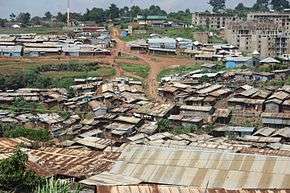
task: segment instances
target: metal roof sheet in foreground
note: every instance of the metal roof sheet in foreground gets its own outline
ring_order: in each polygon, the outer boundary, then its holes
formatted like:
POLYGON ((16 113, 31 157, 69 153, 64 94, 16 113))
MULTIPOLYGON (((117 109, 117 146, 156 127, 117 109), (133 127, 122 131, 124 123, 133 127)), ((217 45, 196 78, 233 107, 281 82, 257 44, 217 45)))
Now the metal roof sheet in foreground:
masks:
POLYGON ((169 186, 160 185, 141 185, 137 186, 103 186, 97 187, 97 192, 100 193, 290 193, 290 190, 273 189, 250 189, 248 190, 244 189, 240 190, 236 190, 216 189, 204 189, 192 187, 169 186))
POLYGON ((207 187, 212 188, 239 189, 243 188, 276 189, 290 189, 290 158, 286 157, 255 155, 242 154, 225 152, 214 152, 202 150, 194 150, 160 147, 132 145, 126 148, 112 168, 111 173, 136 178, 141 180, 145 183, 150 183, 185 186, 193 186, 202 188, 207 187))

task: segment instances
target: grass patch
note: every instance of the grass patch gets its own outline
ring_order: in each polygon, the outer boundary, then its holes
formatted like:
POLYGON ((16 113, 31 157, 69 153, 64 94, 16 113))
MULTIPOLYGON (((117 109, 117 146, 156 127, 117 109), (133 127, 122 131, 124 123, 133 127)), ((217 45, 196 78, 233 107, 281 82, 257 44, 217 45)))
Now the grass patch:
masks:
MULTIPOLYGON (((56 68, 56 70, 59 68, 61 69, 62 67, 56 67, 57 65, 62 66, 68 66, 68 67, 73 65, 78 66, 84 66, 89 65, 95 62, 95 66, 98 66, 95 58, 89 59, 81 59, 83 58, 76 59, 70 60, 72 59, 63 58, 51 57, 49 58, 40 58, 42 59, 36 58, 0 58, 0 75, 9 75, 17 73, 21 71, 40 69, 48 68, 48 67, 52 66, 56 68)), ((73 67, 71 69, 75 68, 77 67, 73 67)))
POLYGON ((138 57, 127 54, 122 53, 122 56, 118 56, 117 58, 120 59, 124 59, 137 61, 140 60, 138 57))
POLYGON ((132 73, 140 77, 145 78, 149 75, 150 67, 148 65, 132 64, 122 64, 121 67, 127 72, 132 73))
POLYGON ((195 70, 200 69, 200 64, 192 64, 194 65, 186 66, 181 66, 174 68, 170 68, 164 69, 160 72, 158 76, 158 80, 162 80, 160 79, 167 76, 169 76, 177 74, 181 75, 184 74, 188 73, 195 70))
POLYGON ((159 34, 163 36, 166 36, 174 38, 180 37, 183 38, 190 39, 194 40, 194 34, 193 36, 194 30, 190 28, 168 29, 152 28, 148 28, 144 34, 133 34, 126 37, 122 37, 122 41, 123 40, 127 42, 134 41, 138 39, 146 39, 150 37, 150 34, 159 34))
POLYGON ((99 66, 96 70, 90 71, 59 71, 41 72, 38 70, 27 70, 19 71, 10 75, 0 76, 0 90, 13 89, 26 88, 24 87, 35 88, 65 88, 67 89, 74 84, 74 78, 98 77, 110 77, 115 75, 116 71, 114 68, 110 67, 99 66))
POLYGON ((209 40, 210 43, 218 43, 216 44, 221 43, 221 44, 228 43, 226 41, 219 36, 218 35, 214 35, 210 37, 209 40))
POLYGON ((134 41, 140 39, 145 39, 149 38, 149 36, 151 32, 148 31, 144 34, 135 34, 137 33, 128 36, 126 37, 122 37, 122 40, 126 42, 129 42, 134 41))
POLYGON ((114 68, 110 67, 100 67, 99 69, 91 71, 85 71, 87 72, 81 71, 62 71, 44 72, 43 74, 51 78, 56 78, 61 77, 62 79, 67 78, 77 78, 94 77, 110 77, 115 75, 116 74, 116 70, 114 68))
POLYGON ((190 39, 194 40, 193 31, 191 28, 181 28, 179 29, 169 29, 165 30, 162 32, 161 33, 162 35, 174 38, 180 37, 183 38, 190 39))
POLYGON ((13 138, 24 137, 31 140, 45 142, 50 140, 51 138, 50 132, 46 129, 34 128, 27 128, 19 125, 9 124, 7 125, 0 125, 0 127, 2 131, 4 137, 13 138))
POLYGON ((46 109, 43 104, 42 104, 38 102, 28 102, 26 101, 22 98, 17 98, 9 108, 14 112, 19 112, 23 113, 28 112, 36 112, 43 113, 47 110, 46 109))

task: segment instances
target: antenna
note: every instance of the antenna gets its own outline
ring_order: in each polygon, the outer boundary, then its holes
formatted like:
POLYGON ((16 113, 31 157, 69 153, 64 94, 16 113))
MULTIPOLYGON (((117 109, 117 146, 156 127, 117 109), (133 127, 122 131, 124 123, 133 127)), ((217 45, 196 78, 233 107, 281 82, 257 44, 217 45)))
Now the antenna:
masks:
POLYGON ((71 26, 70 25, 70 0, 67 0, 67 27, 71 26))

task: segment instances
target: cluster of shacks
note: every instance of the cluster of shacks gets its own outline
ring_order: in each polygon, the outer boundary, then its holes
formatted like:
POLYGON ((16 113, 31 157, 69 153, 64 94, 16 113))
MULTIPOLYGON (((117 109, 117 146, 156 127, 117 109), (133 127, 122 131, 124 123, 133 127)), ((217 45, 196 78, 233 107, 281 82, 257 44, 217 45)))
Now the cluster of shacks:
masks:
POLYGON ((15 124, 33 128, 45 128, 49 130, 54 139, 52 144, 43 143, 37 148, 34 141, 23 138, 10 139, 6 138, 0 138, 0 159, 8 158, 20 144, 29 157, 28 167, 42 176, 58 176, 64 178, 73 178, 98 192, 112 192, 119 191, 134 192, 138 191, 145 192, 155 191, 160 192, 175 191, 179 192, 208 190, 217 191, 222 189, 226 191, 232 190, 244 192, 260 189, 269 190, 274 188, 280 191, 290 188, 290 172, 288 168, 290 161, 290 129, 287 121, 288 111, 288 103, 290 91, 288 86, 276 88, 265 88, 246 85, 234 87, 223 82, 213 83, 209 81, 205 83, 189 79, 177 80, 168 80, 160 85, 159 93, 167 102, 154 102, 146 97, 142 82, 125 77, 106 80, 96 77, 82 79, 75 79, 75 84, 71 87, 75 96, 71 97, 65 89, 31 89, 27 88, 0 92, 1 109, 0 114, 0 123, 5 124, 15 124), (18 98, 28 102, 41 103, 45 107, 41 112, 35 109, 29 112, 27 108, 20 111, 12 111, 11 107, 18 98), (261 122, 260 126, 253 125, 247 126, 240 121, 242 117, 261 122), (192 129, 182 134, 177 133, 179 127, 192 129), (168 128, 165 132, 159 123, 166 122, 168 128), (207 130, 207 134, 197 132, 207 130))
POLYGON ((7 35, 0 35, 0 56, 11 57, 18 57, 25 56, 29 57, 50 56, 58 56, 62 55, 69 56, 82 56, 105 55, 110 55, 110 50, 106 49, 112 46, 112 38, 111 38, 108 32, 104 32, 96 37, 90 36, 88 37, 80 36, 73 39, 65 35, 43 35, 29 34, 7 35))

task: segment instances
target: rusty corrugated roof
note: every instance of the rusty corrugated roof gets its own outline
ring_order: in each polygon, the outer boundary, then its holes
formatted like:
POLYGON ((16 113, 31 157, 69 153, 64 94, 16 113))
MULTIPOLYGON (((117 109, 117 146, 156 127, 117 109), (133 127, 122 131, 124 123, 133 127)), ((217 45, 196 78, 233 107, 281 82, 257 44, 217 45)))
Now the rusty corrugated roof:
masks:
POLYGON ((29 150, 29 159, 34 162, 38 164, 49 171, 55 175, 61 175, 74 177, 78 177, 95 175, 102 172, 109 170, 114 161, 119 155, 119 153, 102 152, 87 150, 64 148, 46 147, 48 148, 41 148, 37 150, 29 150))
MULTIPOLYGON (((28 167, 43 176, 60 175, 75 177, 79 177, 95 175, 103 172, 109 170, 114 162, 118 157, 121 153, 103 152, 80 149, 65 148, 47 147, 43 147, 38 149, 25 149, 25 151, 29 156, 29 160, 28 167)), ((13 153, 15 149, 18 145, 28 141, 20 138, 16 139, 0 138, 0 157, 6 158, 13 153)))

